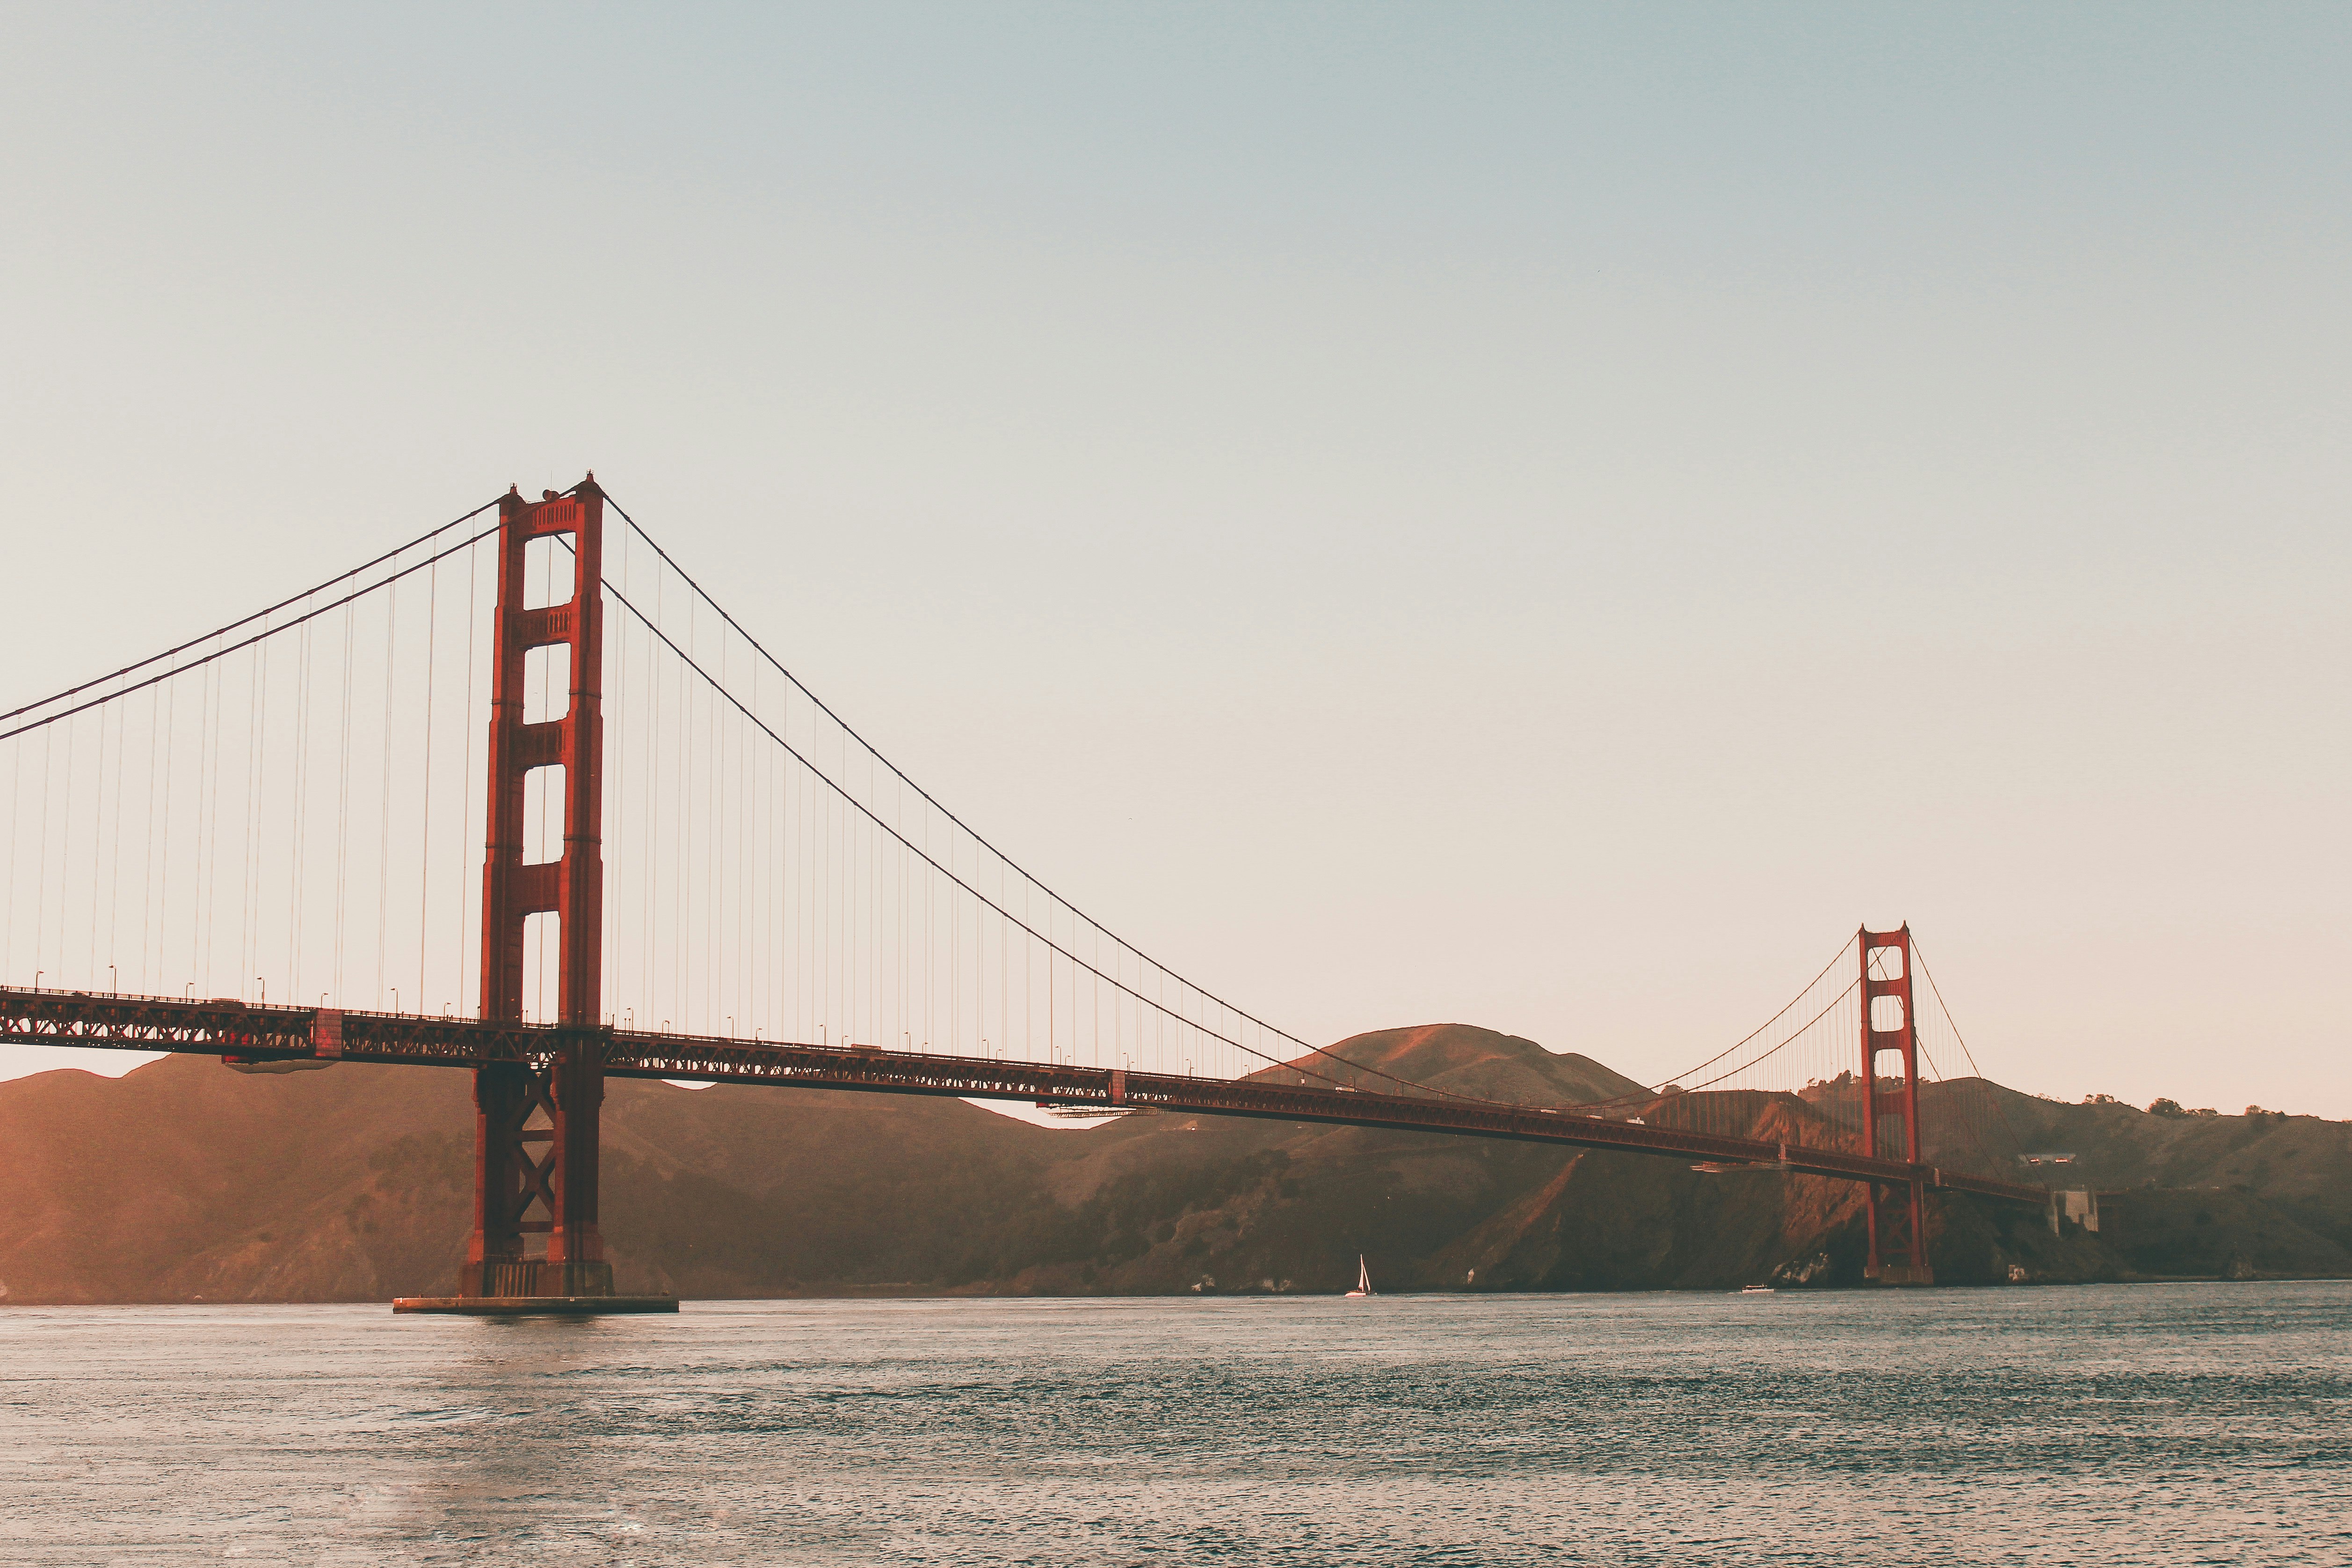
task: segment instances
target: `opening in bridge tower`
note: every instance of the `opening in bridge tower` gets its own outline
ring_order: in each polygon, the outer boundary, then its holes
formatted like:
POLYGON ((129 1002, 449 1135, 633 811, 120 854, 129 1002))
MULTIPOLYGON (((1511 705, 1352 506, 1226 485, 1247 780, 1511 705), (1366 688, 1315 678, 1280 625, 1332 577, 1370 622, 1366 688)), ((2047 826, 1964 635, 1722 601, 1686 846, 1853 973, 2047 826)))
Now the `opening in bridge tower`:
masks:
POLYGON ((527 921, 537 913, 557 921, 558 1026, 543 1052, 476 1069, 478 1120, 476 1219, 459 1290, 467 1298, 609 1297, 614 1288, 598 1223, 599 1128, 605 1064, 598 1013, 602 975, 602 583, 604 494, 591 475, 572 491, 530 502, 512 491, 500 501, 488 771, 488 827, 483 877, 480 1016, 488 1023, 523 1021, 527 921), (561 858, 536 864, 525 861, 525 786, 533 771, 562 768, 563 827, 561 858), (572 593, 566 603, 525 608, 525 562, 530 542, 558 536, 571 546, 572 593), (527 723, 524 704, 526 658, 544 647, 564 647, 569 660, 568 703, 562 716, 527 723), (544 1234, 544 1251, 534 1258, 527 1241, 544 1234))

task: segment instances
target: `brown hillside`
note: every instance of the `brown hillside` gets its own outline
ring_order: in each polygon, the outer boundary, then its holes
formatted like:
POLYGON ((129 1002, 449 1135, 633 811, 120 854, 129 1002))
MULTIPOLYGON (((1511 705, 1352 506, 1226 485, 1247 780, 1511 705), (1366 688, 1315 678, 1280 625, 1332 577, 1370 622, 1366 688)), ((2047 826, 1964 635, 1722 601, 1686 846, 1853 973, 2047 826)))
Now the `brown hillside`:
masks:
POLYGON ((12 1300, 124 1301, 233 1298, 369 1299, 395 1279, 455 1278, 448 1236, 462 1237, 471 1177, 469 1084, 464 1075, 359 1065, 278 1077, 237 1075, 207 1058, 165 1058, 114 1080, 71 1068, 0 1084, 0 1144, 9 1151, 0 1212, 0 1275, 12 1300))
MULTIPOLYGON (((1139 1113, 1077 1132, 1039 1129, 950 1100, 732 1086, 702 1090, 616 1080, 606 1103, 605 1231, 623 1285, 712 1297, 839 1292, 1132 1292, 1343 1288, 1363 1253, 1383 1288, 1576 1289, 1853 1282, 1862 1268, 1856 1188, 1762 1170, 1707 1173, 1664 1158, 1356 1129, 1139 1113)), ((233 1073, 209 1058, 174 1057, 111 1080, 71 1069, 0 1084, 0 1275, 13 1301, 381 1299, 452 1286, 470 1205, 472 1114, 466 1074, 355 1065, 273 1077, 233 1073)), ((1950 1281, 2263 1273, 2352 1273, 2352 1128, 2309 1118, 2162 1120, 2119 1106, 2059 1106, 1972 1081, 1930 1090, 1998 1105, 2027 1142, 2077 1152, 2054 1184, 2107 1188, 2103 1231, 2052 1236, 2042 1214, 1954 1199, 1932 1221, 1939 1277, 1950 1281)), ((1345 1058, 1471 1095, 1526 1102, 1588 1102, 1639 1090, 1603 1065, 1494 1032, 1450 1025, 1376 1032, 1333 1047, 1345 1058)), ((1819 1141, 1841 1107, 1791 1096, 1694 1094, 1643 1101, 1645 1114, 1776 1140, 1819 1141)))
POLYGON ((1279 1080, 1303 1068, 1374 1091, 1396 1088, 1378 1075, 1508 1103, 1554 1105, 1586 1103, 1645 1093, 1644 1087, 1580 1054, 1555 1054, 1532 1041, 1457 1023, 1372 1032, 1350 1037, 1328 1048, 1325 1056, 1298 1058, 1287 1069, 1271 1067, 1253 1078, 1279 1080), (1377 1070, 1351 1076, 1339 1063, 1377 1070))
MULTIPOLYGON (((0 1134, 12 1156, 0 1179, 0 1278, 11 1300, 364 1300, 452 1289, 470 1219, 473 1124, 469 1078, 462 1072, 351 1064, 287 1075, 240 1075, 207 1058, 170 1057, 113 1080, 70 1069, 0 1084, 0 1134)), ((952 1100, 724 1087, 691 1091, 658 1082, 613 1081, 606 1103, 605 1236, 624 1285, 706 1295, 772 1294, 816 1283, 922 1282, 995 1261, 996 1216, 1045 1208, 1039 1176, 1059 1135, 952 1100)))
POLYGON ((2132 1272, 2160 1277, 2242 1272, 2333 1273, 2344 1271, 2352 1254, 2352 1123, 2299 1115, 2165 1117, 2117 1103, 2067 1104, 1983 1084, 2024 1152, 2074 1154, 2072 1164, 2039 1166, 2032 1179, 2103 1191, 2103 1231, 2132 1272))

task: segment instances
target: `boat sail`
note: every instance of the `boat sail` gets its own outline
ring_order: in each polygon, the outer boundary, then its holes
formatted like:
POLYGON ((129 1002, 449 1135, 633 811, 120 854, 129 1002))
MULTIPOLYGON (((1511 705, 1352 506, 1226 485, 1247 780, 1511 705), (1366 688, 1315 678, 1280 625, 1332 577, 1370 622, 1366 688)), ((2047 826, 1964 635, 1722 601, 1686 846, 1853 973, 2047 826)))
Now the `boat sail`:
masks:
POLYGON ((1374 1293, 1370 1285, 1368 1269, 1363 1255, 1360 1254, 1359 1279, 1357 1288, 1347 1292, 1344 1299, 1358 1299, 1367 1297, 1374 1293))

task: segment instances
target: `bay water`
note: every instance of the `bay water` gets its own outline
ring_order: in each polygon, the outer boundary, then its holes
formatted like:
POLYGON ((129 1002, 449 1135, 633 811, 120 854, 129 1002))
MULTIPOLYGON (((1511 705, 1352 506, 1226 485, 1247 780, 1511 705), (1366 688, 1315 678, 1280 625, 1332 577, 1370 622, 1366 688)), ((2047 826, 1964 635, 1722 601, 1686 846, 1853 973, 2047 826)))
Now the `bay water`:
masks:
POLYGON ((2030 1564, 2352 1563, 2352 1282, 1716 1294, 688 1302, 679 1316, 572 1321, 394 1317, 383 1305, 0 1309, 0 1561, 11 1563, 1176 1564, 2030 1564))

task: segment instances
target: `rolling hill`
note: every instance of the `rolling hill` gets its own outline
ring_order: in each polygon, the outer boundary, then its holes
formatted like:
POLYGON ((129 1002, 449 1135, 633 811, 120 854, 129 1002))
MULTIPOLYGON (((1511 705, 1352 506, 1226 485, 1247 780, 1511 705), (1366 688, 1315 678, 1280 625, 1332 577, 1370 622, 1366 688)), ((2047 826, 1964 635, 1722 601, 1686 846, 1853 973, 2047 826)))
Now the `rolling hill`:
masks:
MULTIPOLYGON (((1675 1160, 1421 1134, 1145 1113, 1073 1131, 1039 1128, 956 1100, 804 1089, 614 1081, 605 1106, 604 1228, 622 1286, 696 1296, 1334 1290, 1351 1281, 1361 1252, 1384 1289, 1725 1289, 1759 1280, 1828 1286, 1859 1280, 1863 1246, 1858 1191, 1849 1184, 1753 1170, 1706 1174, 1675 1160)), ((69 1068, 0 1084, 0 1270, 8 1303, 254 1300, 366 1300, 451 1289, 469 1221, 472 1110, 466 1074, 346 1063, 324 1071, 250 1076, 182 1056, 110 1079, 69 1068)), ((1945 1282, 2352 1273, 2352 1125, 2305 1117, 2161 1118, 2115 1104, 2064 1106, 1970 1080, 1927 1090, 1996 1107, 2027 1149, 2073 1152, 2053 1184, 2104 1188, 2098 1234, 2031 1212, 1950 1198, 1933 1220, 1937 1274, 1945 1282)), ((1341 1047, 1349 1058, 1455 1091, 1523 1102, 1573 1103, 1643 1091, 1601 1063, 1470 1026, 1442 1025, 1360 1035, 1341 1047)), ((1836 1104, 1786 1095, 1654 1099, 1636 1108, 1672 1121, 1708 1100, 1759 1137, 1794 1136, 1840 1116, 1836 1104)))

